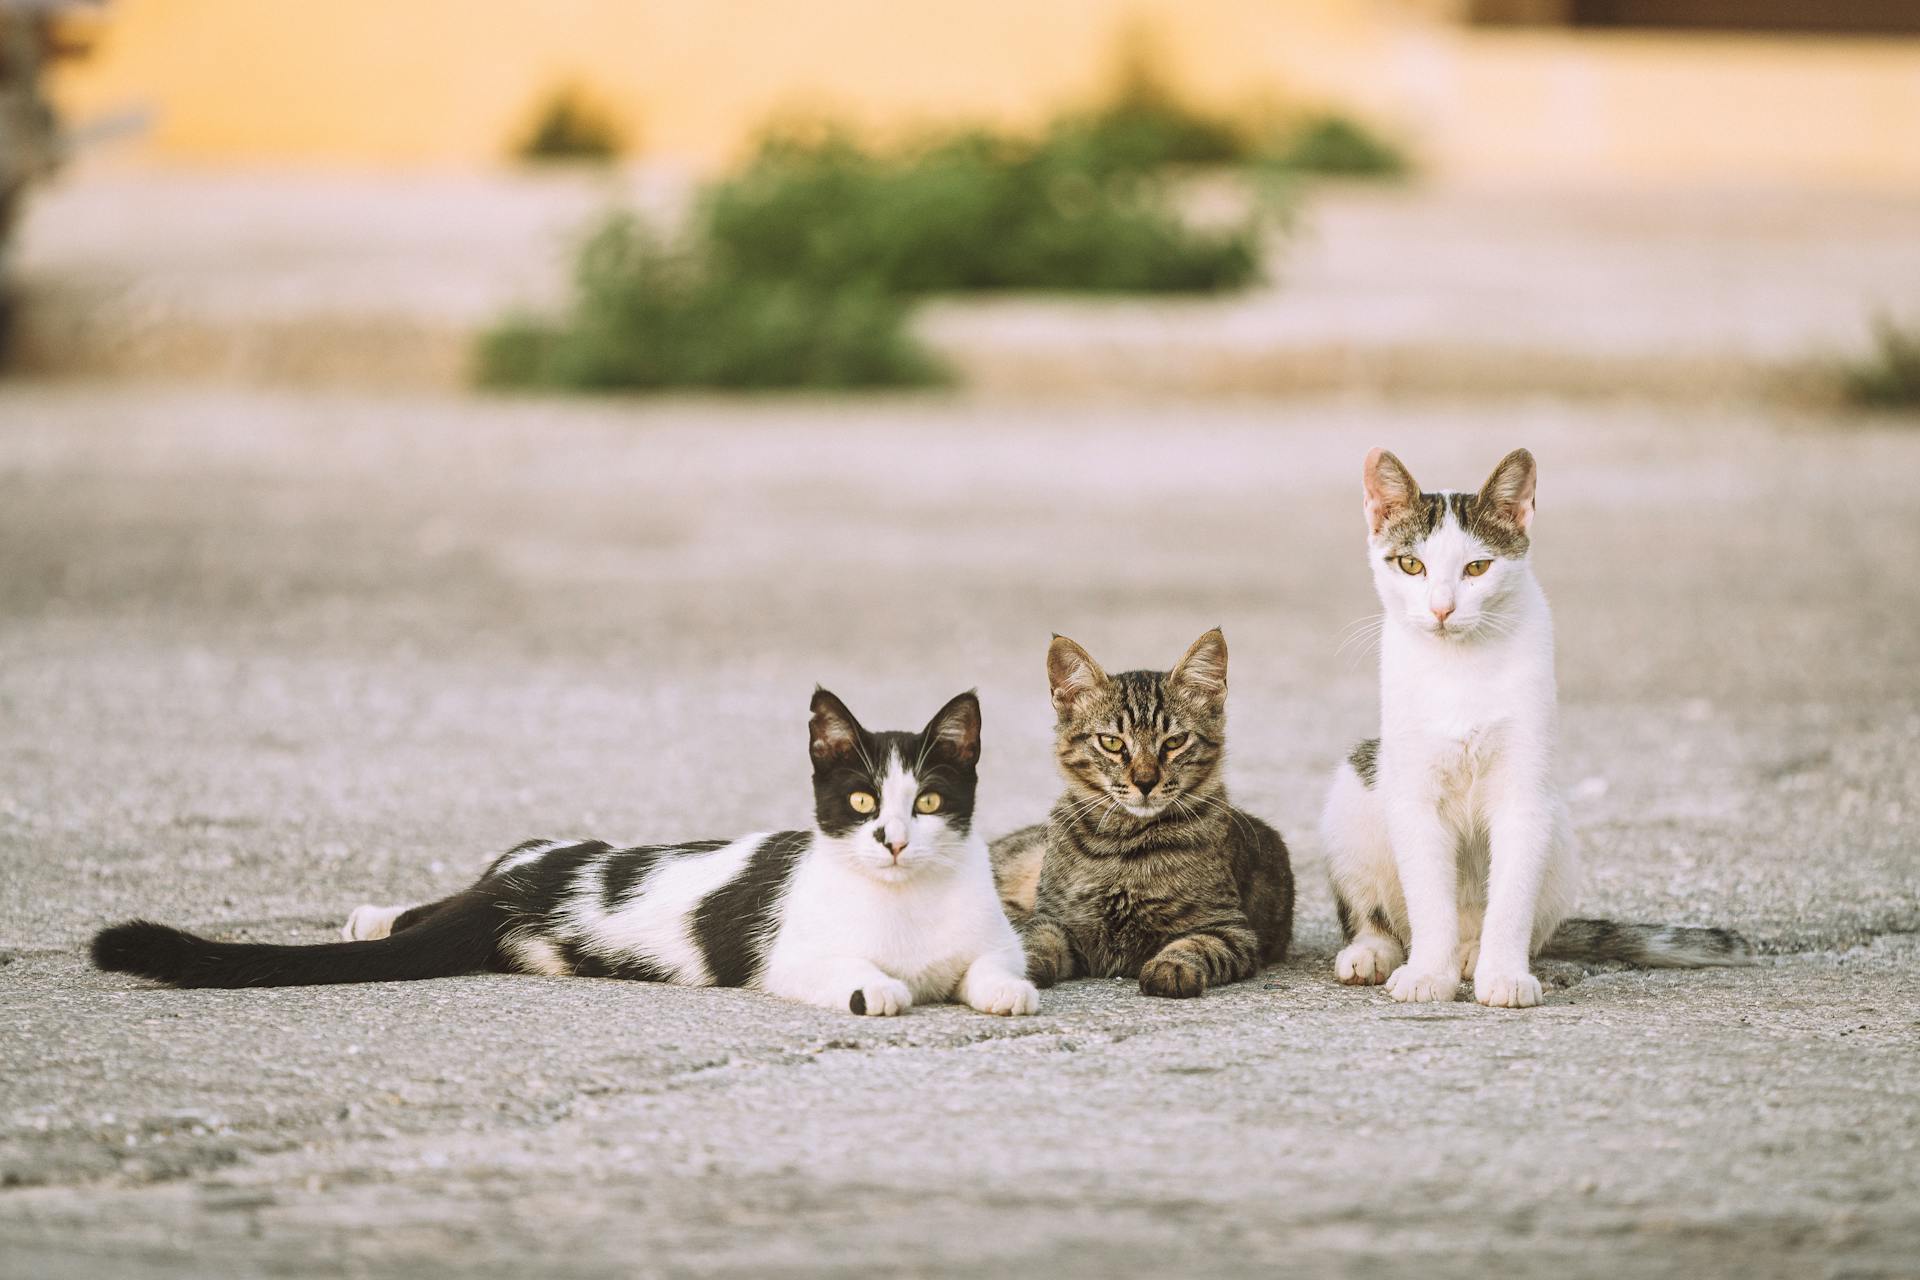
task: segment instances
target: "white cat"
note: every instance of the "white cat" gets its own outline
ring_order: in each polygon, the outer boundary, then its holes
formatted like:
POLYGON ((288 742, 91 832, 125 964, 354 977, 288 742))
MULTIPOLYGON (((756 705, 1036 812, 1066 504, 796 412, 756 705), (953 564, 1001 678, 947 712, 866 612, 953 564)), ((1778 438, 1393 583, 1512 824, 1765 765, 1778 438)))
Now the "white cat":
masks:
POLYGON ((351 914, 339 943, 302 946, 212 941, 142 920, 100 931, 92 948, 98 966, 192 987, 280 986, 420 979, 486 970, 636 979, 692 986, 744 986, 852 1014, 895 1016, 917 1002, 957 999, 984 1013, 1025 1016, 1039 1009, 1021 945, 999 902, 984 841, 972 828, 981 716, 972 692, 953 698, 920 733, 869 732, 831 692, 817 690, 808 732, 816 817, 813 829, 680 844, 616 848, 599 841, 530 841, 497 858, 473 886, 444 900, 409 908, 361 906, 351 914))
POLYGON ((1375 448, 1365 460, 1364 487, 1370 569, 1385 613, 1380 638, 1381 733, 1357 746, 1334 775, 1321 830, 1346 945, 1335 958, 1335 974, 1345 984, 1380 984, 1399 1001, 1450 1001, 1467 977, 1480 1004, 1517 1008, 1539 1004, 1542 986, 1530 970, 1534 954, 1674 967, 1745 962, 1745 941, 1724 930, 1566 919, 1578 886, 1578 861, 1569 816, 1555 780, 1557 706, 1551 614, 1528 557, 1535 506, 1536 462, 1524 448, 1508 454, 1477 493, 1424 493, 1395 455, 1375 448))

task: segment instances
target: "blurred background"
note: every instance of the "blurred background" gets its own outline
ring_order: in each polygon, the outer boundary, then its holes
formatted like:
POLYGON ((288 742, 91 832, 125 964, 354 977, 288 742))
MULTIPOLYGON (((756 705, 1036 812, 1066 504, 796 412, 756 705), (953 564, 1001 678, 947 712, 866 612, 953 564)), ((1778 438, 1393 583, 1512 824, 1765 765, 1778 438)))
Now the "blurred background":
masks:
POLYGON ((17 220, 9 255, 16 372, 446 388, 485 384, 599 387, 953 384, 976 389, 1289 393, 1303 389, 1783 391, 1884 402, 1912 399, 1920 138, 1920 6, 1905 0, 1333 0, 1000 4, 522 2, 298 5, 274 0, 7 1, 5 188, 17 220), (1103 294, 1109 305, 1059 304, 1060 293, 1103 294))

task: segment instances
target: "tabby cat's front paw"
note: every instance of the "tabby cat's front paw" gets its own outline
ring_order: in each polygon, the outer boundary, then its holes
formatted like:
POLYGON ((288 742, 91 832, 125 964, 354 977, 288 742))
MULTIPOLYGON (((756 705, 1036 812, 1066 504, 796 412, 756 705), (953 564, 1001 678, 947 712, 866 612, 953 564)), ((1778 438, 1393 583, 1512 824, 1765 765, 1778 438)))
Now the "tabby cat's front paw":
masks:
POLYGON ((1409 965, 1402 965, 1389 976, 1386 984, 1389 995, 1399 1002, 1449 1002, 1455 998, 1458 990, 1459 980, 1458 974, 1444 970, 1437 973, 1414 973, 1409 965))
POLYGON ((852 1014, 868 1016, 894 1016, 904 1012, 912 1005, 912 994, 906 984, 896 979, 882 978, 853 991, 847 1004, 852 1014))
POLYGON ((1023 1016, 1038 1013, 1040 999, 1035 984, 1010 975, 1002 977, 974 981, 968 990, 967 1001, 973 1009, 985 1013, 1002 1016, 1023 1016))
POLYGON ((1205 974, 1199 964, 1183 957, 1171 957, 1163 955, 1150 960, 1141 968, 1140 989, 1144 995, 1172 998, 1189 998, 1201 996, 1206 988, 1205 974))
POLYGON ((1542 1002, 1542 988, 1538 979, 1529 972, 1521 971, 1516 973, 1500 974, 1475 972, 1473 983, 1475 999, 1483 1005, 1491 1007, 1514 1008, 1534 1007, 1542 1002))
POLYGON ((1029 981, 1039 989, 1047 989, 1053 987, 1058 980, 1058 966, 1051 957, 1045 956, 1037 952, 1029 952, 1027 963, 1027 976, 1029 981))

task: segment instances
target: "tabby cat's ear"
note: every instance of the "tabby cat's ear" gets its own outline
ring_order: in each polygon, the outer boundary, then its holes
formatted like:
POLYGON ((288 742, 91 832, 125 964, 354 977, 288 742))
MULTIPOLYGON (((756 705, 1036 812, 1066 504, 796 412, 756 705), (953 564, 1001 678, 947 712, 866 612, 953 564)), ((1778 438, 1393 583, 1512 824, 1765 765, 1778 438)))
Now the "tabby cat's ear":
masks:
POLYGON ((1107 675, 1085 650, 1069 638, 1055 634, 1047 654, 1047 670, 1053 703, 1058 713, 1064 715, 1082 699, 1104 687, 1108 680, 1107 675))
POLYGON ((936 750, 964 765, 977 763, 980 753, 981 714, 977 694, 970 690, 951 699, 930 721, 922 733, 923 740, 936 750))
POLYGON ((1227 649, 1223 633, 1219 628, 1214 628, 1197 639, 1169 674, 1169 683, 1217 707, 1223 706, 1226 693, 1227 649))
POLYGON ((857 720, 840 699, 823 688, 816 688, 811 704, 810 735, 810 754, 817 769, 856 755, 863 732, 857 720))
POLYGON ((1395 455, 1381 448, 1374 448, 1367 456, 1363 467, 1364 508, 1370 532, 1376 536, 1391 522, 1419 501, 1421 490, 1408 469, 1395 455))
POLYGON ((1512 451, 1497 465, 1478 495, 1483 512, 1490 518, 1524 533, 1529 529, 1535 508, 1536 463, 1530 452, 1522 447, 1512 451))

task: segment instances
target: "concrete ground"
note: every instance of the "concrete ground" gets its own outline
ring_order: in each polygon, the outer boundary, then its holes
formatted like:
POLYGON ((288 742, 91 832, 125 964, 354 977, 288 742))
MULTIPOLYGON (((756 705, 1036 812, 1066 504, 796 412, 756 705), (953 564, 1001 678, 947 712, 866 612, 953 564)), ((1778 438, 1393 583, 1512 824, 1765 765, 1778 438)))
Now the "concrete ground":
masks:
POLYGON ((0 1272, 10 1277, 282 1275, 1257 1274, 1912 1276, 1920 1248, 1920 716, 1913 641, 1920 588, 1920 435, 1907 423, 1768 410, 1540 400, 1038 406, 987 399, 495 401, 13 384, 0 389, 0 1272), (416 899, 458 887, 489 853, 536 834, 675 839, 803 822, 808 807, 802 721, 816 679, 877 725, 915 725, 951 693, 977 684, 986 710, 981 821, 994 832, 1037 817, 1053 792, 1041 658, 1049 631, 1070 633, 1110 665, 1165 664, 1214 623, 1230 637, 1235 796, 1288 833, 1302 884, 1297 955, 1259 980, 1180 1004, 1144 1000, 1127 983, 1081 982, 1050 992, 1038 1018, 1002 1022, 950 1007, 867 1021, 738 993, 501 976, 316 991, 174 992, 89 972, 79 948, 95 926, 139 913, 235 937, 324 940, 355 903, 416 899), (1331 981, 1335 930, 1313 825, 1325 772, 1376 715, 1369 656, 1340 642, 1372 604, 1359 553, 1358 460, 1370 443, 1392 444, 1428 484, 1472 485, 1513 444, 1541 457, 1538 568, 1559 615, 1564 776, 1591 865, 1588 914, 1737 926, 1766 953, 1753 968, 1675 974, 1548 966, 1549 1003, 1529 1012, 1406 1006, 1331 981))

